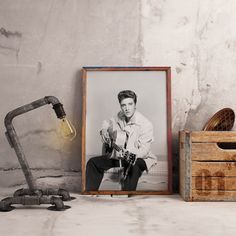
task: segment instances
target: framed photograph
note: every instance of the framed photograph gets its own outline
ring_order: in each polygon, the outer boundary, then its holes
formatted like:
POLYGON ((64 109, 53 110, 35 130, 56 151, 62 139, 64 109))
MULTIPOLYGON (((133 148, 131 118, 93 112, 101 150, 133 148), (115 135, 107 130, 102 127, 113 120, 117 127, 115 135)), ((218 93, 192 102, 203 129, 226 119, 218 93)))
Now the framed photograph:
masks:
POLYGON ((83 97, 82 144, 82 191, 84 194, 121 195, 143 194, 147 195, 152 194, 172 194, 172 174, 171 141, 172 137, 171 130, 171 67, 83 67, 83 97))

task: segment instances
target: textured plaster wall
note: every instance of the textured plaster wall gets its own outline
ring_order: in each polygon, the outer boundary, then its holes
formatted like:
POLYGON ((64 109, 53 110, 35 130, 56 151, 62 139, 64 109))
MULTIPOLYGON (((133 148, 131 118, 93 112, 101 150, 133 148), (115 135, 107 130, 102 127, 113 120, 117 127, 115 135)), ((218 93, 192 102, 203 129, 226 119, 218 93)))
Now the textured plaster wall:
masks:
POLYGON ((5 129, 3 123, 4 117, 9 110, 47 95, 57 96, 63 103, 68 116, 75 125, 78 131, 78 137, 72 142, 62 141, 58 136, 56 129, 58 121, 52 109, 48 106, 24 115, 15 119, 14 124, 18 133, 30 165, 34 170, 34 175, 43 182, 54 183, 55 178, 62 184, 69 184, 71 188, 78 190, 80 186, 81 114, 81 79, 80 70, 82 66, 104 65, 109 66, 157 66, 166 65, 172 67, 172 103, 173 151, 175 186, 177 188, 178 157, 177 136, 179 130, 184 128, 195 130, 200 130, 206 121, 218 110, 224 107, 236 108, 234 100, 236 85, 236 32, 235 28, 236 16, 236 2, 232 0, 225 1, 219 0, 191 0, 187 1, 161 0, 85 0, 14 0, 1 0, 0 5, 0 94, 1 101, 0 112, 0 187, 19 184, 24 182, 15 154, 10 148, 4 136, 5 129))
POLYGON ((5 136, 4 118, 7 112, 17 107, 48 95, 53 95, 58 97, 64 105, 67 115, 74 124, 78 132, 77 138, 71 142, 62 141, 55 130, 59 122, 50 106, 46 106, 16 118, 14 124, 30 166, 34 170, 33 175, 43 182, 53 183, 58 181, 62 184, 67 183, 72 177, 73 180, 70 187, 76 190, 80 189, 80 176, 79 178, 81 155, 81 102, 82 94, 80 70, 82 66, 123 65, 141 65, 141 58, 142 50, 139 38, 141 34, 140 2, 135 0, 124 1, 120 0, 99 0, 93 1, 85 0, 18 0, 14 1, 4 0, 0 2, 0 96, 1 100, 0 113, 0 187, 24 183, 24 178, 19 166, 14 150, 10 148, 5 136))
POLYGON ((142 2, 142 28, 144 55, 143 60, 143 64, 153 65, 158 64, 166 64, 172 67, 173 126, 174 135, 180 129, 184 128, 197 130, 201 129, 207 120, 214 112, 223 107, 229 106, 235 109, 236 107, 234 99, 236 84, 235 78, 236 74, 235 62, 236 58, 235 50, 236 38, 236 32, 234 24, 236 17, 234 13, 236 9, 236 2, 232 0, 226 2, 218 0, 194 0, 186 1, 182 0, 178 1, 170 0, 157 1, 153 0, 146 0, 142 2))
POLYGON ((182 129, 197 130, 201 130, 207 120, 218 110, 225 107, 230 107, 236 111, 235 97, 236 85, 236 32, 235 27, 236 17, 235 13, 236 9, 236 1, 232 0, 227 1, 217 0, 193 0, 187 1, 181 0, 177 1, 173 0, 143 0, 141 17, 142 19, 142 34, 143 56, 142 61, 144 65, 170 65, 172 68, 172 117, 173 139, 173 153, 175 189, 177 188, 178 176, 178 131, 182 129))

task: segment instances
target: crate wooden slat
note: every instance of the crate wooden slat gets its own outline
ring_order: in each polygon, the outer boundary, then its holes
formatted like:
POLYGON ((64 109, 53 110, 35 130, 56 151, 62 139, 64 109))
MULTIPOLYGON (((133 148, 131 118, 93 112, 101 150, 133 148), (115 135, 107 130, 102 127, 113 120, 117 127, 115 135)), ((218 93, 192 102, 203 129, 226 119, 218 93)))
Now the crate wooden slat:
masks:
POLYGON ((194 131, 189 133, 191 133, 191 136, 192 142, 228 142, 236 142, 235 137, 236 139, 236 132, 234 131, 194 131))
POLYGON ((187 201, 236 201, 236 132, 199 131, 181 131, 179 139, 180 143, 180 195, 187 201), (235 149, 225 149, 219 144, 234 144, 235 149))
POLYGON ((236 197, 236 191, 203 191, 193 190, 192 192, 191 201, 235 201, 236 197))
POLYGON ((192 164, 192 176, 213 176, 211 177, 220 176, 236 176, 236 162, 199 162, 193 161, 192 164))
POLYGON ((197 161, 197 160, 202 161, 210 160, 212 161, 216 160, 223 161, 236 161, 236 150, 224 150, 220 148, 217 144, 218 143, 193 143, 191 144, 192 160, 197 161))
POLYGON ((197 177, 192 177, 193 189, 194 190, 231 190, 236 190, 236 177, 205 177, 195 176, 197 177))

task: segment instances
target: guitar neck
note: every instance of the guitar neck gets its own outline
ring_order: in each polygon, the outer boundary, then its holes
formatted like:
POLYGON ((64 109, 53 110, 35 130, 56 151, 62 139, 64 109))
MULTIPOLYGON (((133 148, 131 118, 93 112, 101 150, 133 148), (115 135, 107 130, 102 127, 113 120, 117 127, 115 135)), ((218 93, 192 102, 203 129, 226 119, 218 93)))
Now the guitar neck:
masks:
POLYGON ((119 152, 120 150, 121 152, 122 148, 113 142, 112 141, 112 146, 115 150, 119 152))
MULTIPOLYGON (((122 151, 122 156, 124 159, 125 160, 129 163, 129 169, 131 165, 134 165, 136 159, 136 155, 126 150, 125 149, 123 153, 122 151)), ((119 152, 120 151, 122 150, 122 147, 121 147, 116 144, 112 142, 112 145, 111 143, 112 148, 119 152)))

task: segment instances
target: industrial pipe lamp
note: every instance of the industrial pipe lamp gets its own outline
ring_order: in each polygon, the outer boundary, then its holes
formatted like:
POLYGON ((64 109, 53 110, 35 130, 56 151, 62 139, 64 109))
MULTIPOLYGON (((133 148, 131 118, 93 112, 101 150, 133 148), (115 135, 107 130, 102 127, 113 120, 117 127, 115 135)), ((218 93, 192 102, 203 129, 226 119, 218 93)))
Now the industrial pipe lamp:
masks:
POLYGON ((12 197, 8 197, 0 201, 0 211, 10 211, 14 209, 13 204, 32 205, 49 204, 53 205, 47 208, 50 210, 65 210, 71 207, 64 205, 63 201, 68 201, 73 200, 67 190, 61 189, 55 189, 51 188, 47 189, 38 189, 35 182, 30 169, 21 145, 18 138, 15 130, 12 123, 13 118, 20 115, 48 104, 52 104, 54 110, 57 116, 61 121, 60 127, 61 133, 64 137, 68 137, 71 139, 76 136, 76 132, 74 128, 66 118, 66 114, 63 108, 63 106, 56 97, 52 96, 47 96, 43 98, 22 106, 13 110, 7 114, 5 118, 6 136, 10 145, 14 149, 23 172, 29 189, 20 189, 16 191, 12 197))

